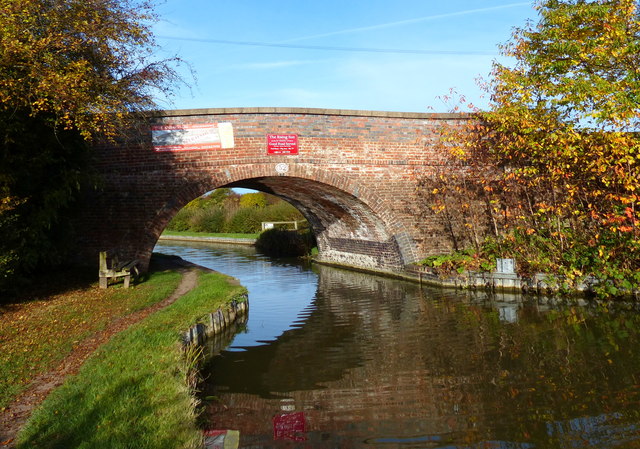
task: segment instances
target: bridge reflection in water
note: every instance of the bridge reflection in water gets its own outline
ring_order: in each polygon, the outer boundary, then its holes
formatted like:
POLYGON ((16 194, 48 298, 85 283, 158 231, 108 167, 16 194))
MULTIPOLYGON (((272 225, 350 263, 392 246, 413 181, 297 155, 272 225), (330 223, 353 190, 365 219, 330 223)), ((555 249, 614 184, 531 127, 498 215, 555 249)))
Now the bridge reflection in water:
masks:
POLYGON ((247 333, 239 334, 231 346, 212 359, 205 372, 211 382, 203 393, 211 428, 240 430, 242 447, 264 447, 504 448, 587 448, 640 447, 640 393, 639 314, 634 310, 543 306, 539 300, 517 301, 513 298, 425 289, 413 284, 359 273, 318 266, 308 268, 247 253, 247 249, 180 248, 174 245, 155 249, 176 254, 235 276, 250 289, 251 309, 247 333), (264 317, 290 308, 297 314, 277 333, 264 317), (303 432, 282 433, 279 427, 288 416, 294 421, 303 432))

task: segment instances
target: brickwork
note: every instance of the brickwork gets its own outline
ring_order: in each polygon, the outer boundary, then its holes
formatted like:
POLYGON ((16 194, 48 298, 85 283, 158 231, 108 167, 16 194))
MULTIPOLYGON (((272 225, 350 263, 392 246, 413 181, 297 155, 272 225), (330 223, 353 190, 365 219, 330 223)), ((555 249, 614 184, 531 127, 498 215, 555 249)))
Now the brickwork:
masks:
POLYGON ((319 241, 320 258, 330 262, 388 271, 399 270, 406 264, 450 249, 436 216, 417 216, 417 178, 431 174, 447 162, 434 146, 435 132, 443 123, 456 124, 468 119, 464 115, 442 114, 418 114, 336 110, 251 108, 178 111, 167 111, 152 120, 154 124, 232 123, 235 145, 229 149, 163 152, 153 151, 149 126, 136 143, 96 148, 96 168, 103 176, 104 184, 100 192, 87 198, 79 224, 84 231, 82 236, 83 258, 97 261, 98 250, 115 249, 125 258, 138 258, 146 265, 155 243, 168 222, 185 204, 208 191, 221 187, 242 187, 253 188, 279 196, 295 205, 309 220, 319 241), (266 135, 271 133, 298 135, 298 155, 267 155, 266 135))

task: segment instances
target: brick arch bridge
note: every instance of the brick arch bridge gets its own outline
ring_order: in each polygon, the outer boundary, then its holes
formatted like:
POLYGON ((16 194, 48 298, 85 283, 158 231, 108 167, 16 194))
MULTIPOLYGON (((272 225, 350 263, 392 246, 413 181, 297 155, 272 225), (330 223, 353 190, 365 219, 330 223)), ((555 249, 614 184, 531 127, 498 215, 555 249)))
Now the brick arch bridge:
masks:
POLYGON ((469 118, 463 115, 287 108, 240 108, 163 111, 141 128, 138 138, 116 145, 96 147, 96 169, 104 180, 100 191, 87 197, 79 218, 81 258, 96 262, 98 251, 106 249, 115 250, 123 258, 138 258, 146 269, 154 244, 172 217, 188 202, 215 188, 226 187, 247 187, 273 194, 290 202, 306 216, 318 239, 319 259, 326 262, 379 271, 397 272, 407 264, 450 249, 444 230, 434 216, 421 216, 416 182, 422 177, 432 175, 447 162, 435 145, 436 131, 445 122, 456 125, 469 118))

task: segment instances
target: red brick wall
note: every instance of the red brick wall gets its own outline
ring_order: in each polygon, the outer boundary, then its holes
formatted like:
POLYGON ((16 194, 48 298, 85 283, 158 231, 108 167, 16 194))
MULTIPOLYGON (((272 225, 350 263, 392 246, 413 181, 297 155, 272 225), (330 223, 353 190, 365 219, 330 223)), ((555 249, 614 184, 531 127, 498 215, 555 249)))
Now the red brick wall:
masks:
POLYGON ((124 258, 137 257, 146 264, 158 237, 174 214, 190 201, 206 192, 223 186, 250 187, 278 195, 298 207, 310 221, 318 238, 321 260, 391 272, 431 254, 446 252, 450 248, 436 216, 417 216, 416 180, 446 163, 446 159, 433 145, 437 128, 444 123, 460 123, 468 118, 461 115, 328 110, 253 108, 249 109, 221 109, 165 112, 153 122, 185 124, 227 122, 233 125, 235 144, 233 149, 175 152, 153 152, 150 130, 142 131, 142 143, 96 148, 97 168, 104 178, 104 184, 99 193, 88 197, 81 218, 83 256, 88 260, 97 260, 97 252, 103 249, 116 249, 124 258), (266 138, 267 133, 298 134, 299 155, 267 155, 266 138), (278 163, 288 163, 288 172, 280 175, 275 168, 278 163))

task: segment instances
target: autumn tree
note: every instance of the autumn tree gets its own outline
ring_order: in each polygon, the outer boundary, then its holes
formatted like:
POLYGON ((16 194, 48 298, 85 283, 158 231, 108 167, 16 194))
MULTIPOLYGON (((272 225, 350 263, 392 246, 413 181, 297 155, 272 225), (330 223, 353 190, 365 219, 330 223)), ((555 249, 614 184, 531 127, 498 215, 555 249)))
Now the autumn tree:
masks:
POLYGON ((511 65, 495 63, 488 89, 492 99, 490 110, 481 114, 464 132, 451 137, 457 160, 481 160, 483 164, 471 164, 474 177, 489 182, 484 190, 492 205, 489 211, 498 221, 496 237, 485 242, 484 249, 494 255, 515 257, 524 272, 544 271, 560 274, 570 285, 585 279, 598 279, 596 290, 604 296, 637 289, 640 284, 640 141, 637 133, 640 122, 640 29, 639 8, 636 0, 539 0, 536 5, 539 19, 515 30, 510 41, 502 47, 503 54, 511 58, 511 65))
POLYGON ((249 208, 264 208, 267 204, 266 195, 261 192, 255 192, 251 193, 247 193, 243 194, 240 198, 240 202, 239 203, 240 207, 249 208))
POLYGON ((117 135, 130 113, 152 109, 159 94, 169 94, 171 83, 176 80, 175 60, 154 60, 156 47, 149 26, 155 19, 151 3, 143 0, 0 0, 0 186, 0 285, 16 274, 26 273, 43 263, 53 263, 61 259, 69 230, 66 219, 81 188, 98 182, 89 174, 90 142, 98 136, 110 138, 117 135))

